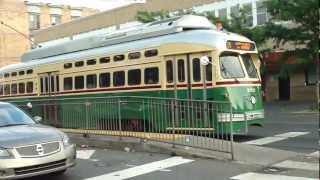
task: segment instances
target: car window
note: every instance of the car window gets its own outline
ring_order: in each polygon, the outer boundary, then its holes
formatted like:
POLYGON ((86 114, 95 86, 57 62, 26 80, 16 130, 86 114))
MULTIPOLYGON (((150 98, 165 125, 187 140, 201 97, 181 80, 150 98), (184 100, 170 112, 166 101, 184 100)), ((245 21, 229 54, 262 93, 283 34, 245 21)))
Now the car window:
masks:
POLYGON ((0 105, 0 127, 3 126, 13 125, 18 124, 35 124, 35 122, 26 114, 23 111, 12 105, 7 105, 0 105))

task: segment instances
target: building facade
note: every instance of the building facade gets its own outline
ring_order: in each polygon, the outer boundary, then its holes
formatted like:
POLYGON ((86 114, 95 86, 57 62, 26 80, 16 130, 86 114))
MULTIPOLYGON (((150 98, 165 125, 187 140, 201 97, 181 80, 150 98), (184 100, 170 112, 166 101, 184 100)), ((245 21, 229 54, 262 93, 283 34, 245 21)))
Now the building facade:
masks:
POLYGON ((61 5, 61 6, 39 3, 30 3, 26 1, 18 0, 0 0, 0 22, 1 20, 0 29, 0 67, 6 65, 20 62, 20 58, 23 53, 33 46, 32 39, 33 39, 31 35, 36 31, 70 21, 78 18, 83 17, 97 13, 98 11, 94 9, 84 8, 79 8, 61 5))

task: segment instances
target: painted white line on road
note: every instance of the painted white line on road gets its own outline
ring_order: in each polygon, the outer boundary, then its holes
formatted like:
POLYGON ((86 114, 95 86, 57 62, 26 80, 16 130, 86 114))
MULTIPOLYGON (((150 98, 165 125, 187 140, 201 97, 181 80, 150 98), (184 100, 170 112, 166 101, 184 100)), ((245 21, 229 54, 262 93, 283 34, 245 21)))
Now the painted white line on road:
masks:
POLYGON ((243 144, 258 145, 263 145, 275 142, 284 140, 295 137, 305 135, 310 133, 308 132, 288 132, 286 133, 280 134, 269 137, 262 138, 245 142, 243 142, 243 144))
POLYGON ((94 153, 95 153, 95 150, 77 150, 77 158, 80 159, 86 159, 86 160, 91 158, 94 153))
POLYGON ((181 157, 174 157, 167 159, 150 163, 138 166, 123 170, 118 171, 103 175, 95 177, 84 179, 87 180, 123 180, 149 173, 166 169, 172 167, 188 163, 193 162, 193 160, 187 159, 185 159, 181 157))
POLYGON ((318 151, 311 153, 307 155, 307 156, 319 158, 319 151, 318 151))
POLYGON ((319 171, 319 164, 317 163, 311 163, 295 161, 287 160, 282 162, 281 162, 277 164, 271 165, 274 167, 286 168, 293 169, 300 169, 314 171, 319 171))
POLYGON ((317 179, 301 177, 292 176, 278 175, 270 174, 266 174, 254 173, 250 172, 248 173, 243 174, 236 176, 230 178, 233 180, 317 180, 317 179))
POLYGON ((267 138, 263 138, 250 141, 245 142, 242 144, 258 145, 263 145, 279 141, 287 139, 288 138, 280 137, 265 137, 267 138))
POLYGON ((304 135, 311 133, 309 132, 289 132, 285 133, 276 135, 274 136, 279 137, 291 138, 304 135))

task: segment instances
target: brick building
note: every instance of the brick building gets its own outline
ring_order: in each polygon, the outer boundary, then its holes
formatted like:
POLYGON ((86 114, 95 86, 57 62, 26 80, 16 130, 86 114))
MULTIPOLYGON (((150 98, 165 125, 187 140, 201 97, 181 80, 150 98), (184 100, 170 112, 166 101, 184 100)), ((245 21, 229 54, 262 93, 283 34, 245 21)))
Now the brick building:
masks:
POLYGON ((20 62, 20 56, 32 46, 28 38, 33 33, 41 29, 46 28, 57 25, 61 23, 65 23, 70 21, 74 19, 94 14, 98 12, 98 11, 94 9, 84 8, 78 8, 67 6, 60 6, 48 4, 36 3, 30 3, 26 1, 18 0, 0 0, 0 20, 5 24, 0 24, 0 67, 9 64, 16 63, 20 62))

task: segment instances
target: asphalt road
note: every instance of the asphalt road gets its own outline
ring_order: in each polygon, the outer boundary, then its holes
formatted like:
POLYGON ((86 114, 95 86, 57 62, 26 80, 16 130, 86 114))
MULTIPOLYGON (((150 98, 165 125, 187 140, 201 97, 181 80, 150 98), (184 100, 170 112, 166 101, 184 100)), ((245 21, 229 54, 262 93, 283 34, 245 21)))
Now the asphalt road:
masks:
POLYGON ((306 153, 310 153, 319 149, 319 117, 317 113, 313 113, 309 111, 312 103, 308 102, 301 102, 297 103, 287 102, 274 102, 270 103, 265 103, 265 120, 262 127, 249 127, 249 131, 248 135, 239 135, 234 138, 238 142, 244 142, 261 138, 278 136, 276 135, 291 132, 304 132, 308 134, 270 143, 263 145, 263 146, 286 150, 297 152, 306 153))

